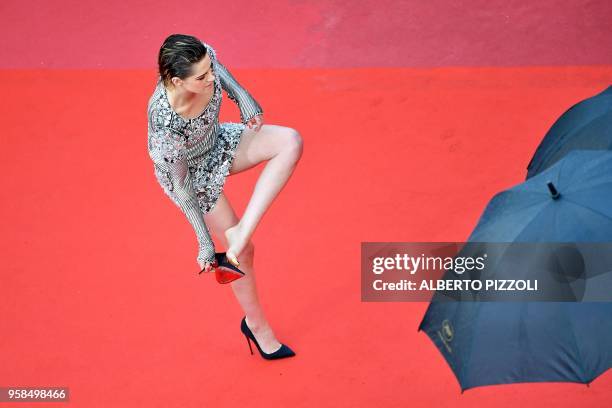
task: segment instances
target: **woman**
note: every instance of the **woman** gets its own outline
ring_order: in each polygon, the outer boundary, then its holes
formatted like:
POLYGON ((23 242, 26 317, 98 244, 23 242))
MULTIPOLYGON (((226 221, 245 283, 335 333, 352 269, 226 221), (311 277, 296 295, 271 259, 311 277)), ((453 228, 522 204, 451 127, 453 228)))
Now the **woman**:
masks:
POLYGON ((270 360, 296 355, 291 349, 277 340, 265 316, 258 299, 253 267, 254 248, 250 239, 265 212, 287 181, 301 156, 303 143, 299 132, 287 127, 263 124, 262 108, 218 60, 212 47, 189 35, 173 34, 164 41, 158 55, 159 77, 155 90, 148 103, 148 152, 154 163, 154 172, 165 193, 186 215, 196 234, 199 246, 197 261, 202 272, 214 272, 217 265, 214 245, 208 229, 225 245, 227 259, 245 273, 244 277, 231 283, 233 291, 245 314, 241 322, 241 330, 249 342, 254 341, 262 357, 270 360), (263 161, 267 163, 257 182, 242 219, 238 219, 222 191, 226 176, 244 171, 263 161), (222 97, 222 88, 238 106, 242 123, 219 123, 218 118, 222 97))

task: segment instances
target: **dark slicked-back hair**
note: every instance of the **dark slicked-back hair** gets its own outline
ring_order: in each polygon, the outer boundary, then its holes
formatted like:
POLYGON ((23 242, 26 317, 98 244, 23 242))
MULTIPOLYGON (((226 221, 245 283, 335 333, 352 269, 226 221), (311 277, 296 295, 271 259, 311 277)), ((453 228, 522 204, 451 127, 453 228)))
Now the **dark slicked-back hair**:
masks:
POLYGON ((172 34, 165 39, 160 49, 158 57, 158 65, 159 73, 165 85, 169 85, 172 77, 177 77, 184 79, 192 75, 192 64, 196 63, 206 56, 207 50, 200 40, 193 36, 181 34, 172 34))

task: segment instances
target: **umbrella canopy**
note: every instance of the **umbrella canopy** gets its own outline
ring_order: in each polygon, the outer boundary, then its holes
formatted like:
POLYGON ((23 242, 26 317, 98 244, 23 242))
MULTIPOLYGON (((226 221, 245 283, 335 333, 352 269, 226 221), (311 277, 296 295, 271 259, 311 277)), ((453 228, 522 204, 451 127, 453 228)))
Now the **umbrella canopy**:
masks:
POLYGON ((571 150, 612 150, 612 85, 604 91, 573 106, 562 115, 551 127, 536 150, 527 168, 528 169, 527 180, 546 169, 559 160, 571 150))
MULTIPOLYGON (((458 379, 462 390, 483 385, 523 382, 552 382, 556 381, 588 383, 612 366, 612 302, 577 303, 573 302, 474 302, 459 301, 439 302, 433 301, 430 305, 419 327, 428 335, 441 352, 458 379)), ((498 194, 490 202, 468 240, 469 243, 553 242, 574 243, 612 242, 612 152, 598 151, 574 151, 546 171, 511 189, 498 194)), ((599 272, 598 280, 602 275, 610 285, 610 275, 599 272)), ((594 255, 584 255, 587 261, 594 255)))

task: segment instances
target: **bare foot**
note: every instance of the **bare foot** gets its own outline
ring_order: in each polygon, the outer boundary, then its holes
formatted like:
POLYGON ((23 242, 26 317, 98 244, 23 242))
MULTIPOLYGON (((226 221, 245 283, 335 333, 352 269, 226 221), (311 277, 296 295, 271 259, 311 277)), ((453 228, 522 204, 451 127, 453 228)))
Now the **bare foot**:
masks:
POLYGON ((271 354, 280 349, 282 345, 276 338, 271 328, 267 323, 263 325, 251 327, 252 322, 249 322, 247 318, 246 321, 247 325, 255 337, 261 349, 267 354, 271 354))
POLYGON ((236 224, 225 231, 225 235, 228 245, 228 247, 226 251, 226 255, 230 262, 232 262, 235 266, 239 266, 238 258, 241 253, 248 243, 249 239, 244 232, 240 229, 240 224, 236 224))

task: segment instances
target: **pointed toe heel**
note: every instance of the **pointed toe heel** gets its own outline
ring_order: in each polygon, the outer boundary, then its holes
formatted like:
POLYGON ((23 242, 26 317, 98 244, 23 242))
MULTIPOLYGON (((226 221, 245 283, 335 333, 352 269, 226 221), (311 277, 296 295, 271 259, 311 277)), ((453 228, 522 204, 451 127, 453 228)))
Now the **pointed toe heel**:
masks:
POLYGON ((246 323, 246 317, 244 317, 241 322, 241 331, 245 336, 248 342, 249 348, 252 354, 254 354, 251 345, 251 340, 255 343, 256 347, 260 354, 262 358, 268 360, 272 360, 285 358, 297 355, 289 347, 284 344, 281 344, 281 347, 273 353, 265 353, 261 348, 256 340, 254 335, 246 323))

